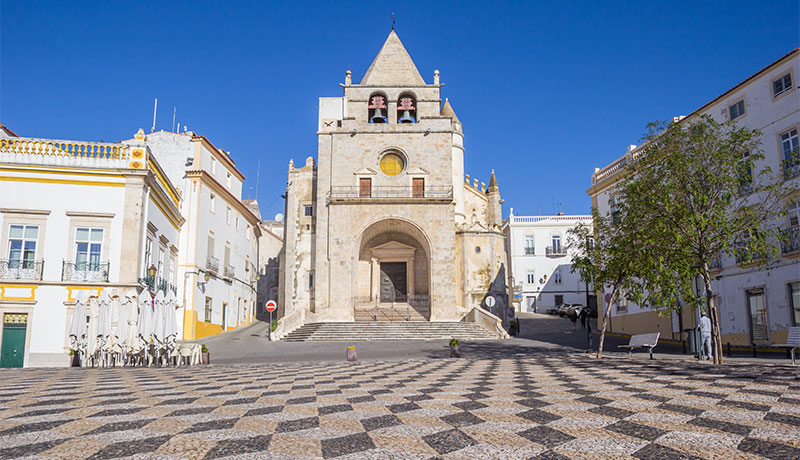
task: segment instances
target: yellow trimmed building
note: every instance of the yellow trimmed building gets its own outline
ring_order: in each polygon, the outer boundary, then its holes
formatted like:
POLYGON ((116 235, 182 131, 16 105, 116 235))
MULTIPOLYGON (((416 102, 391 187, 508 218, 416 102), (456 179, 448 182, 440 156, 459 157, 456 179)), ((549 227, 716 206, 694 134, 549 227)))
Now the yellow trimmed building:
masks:
POLYGON ((147 289, 152 292, 176 290, 178 239, 184 220, 180 211, 181 193, 171 182, 157 160, 152 155, 141 129, 131 140, 119 143, 104 143, 20 137, 0 124, 0 246, 0 316, 3 322, 0 331, 0 367, 48 367, 69 365, 69 330, 77 293, 83 289, 99 294, 103 289, 111 293, 147 289))
POLYGON ((182 306, 182 338, 188 340, 196 339, 236 329, 256 320, 258 240, 261 235, 260 218, 242 199, 242 185, 245 177, 237 168, 230 154, 214 145, 205 137, 189 131, 182 133, 159 131, 144 136, 152 155, 160 161, 169 180, 176 185, 183 199, 181 211, 186 224, 181 228, 176 279, 178 304, 182 306))

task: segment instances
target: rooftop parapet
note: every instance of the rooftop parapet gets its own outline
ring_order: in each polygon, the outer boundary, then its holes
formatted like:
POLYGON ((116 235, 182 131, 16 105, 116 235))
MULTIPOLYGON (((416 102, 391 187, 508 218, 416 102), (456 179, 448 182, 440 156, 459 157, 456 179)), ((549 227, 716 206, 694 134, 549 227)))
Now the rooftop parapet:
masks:
POLYGON ((36 164, 62 166, 74 166, 104 168, 124 168, 141 169, 145 167, 145 156, 143 150, 135 149, 135 156, 130 146, 118 143, 109 143, 31 138, 18 137, 14 138, 0 139, 0 162, 23 164, 36 164))

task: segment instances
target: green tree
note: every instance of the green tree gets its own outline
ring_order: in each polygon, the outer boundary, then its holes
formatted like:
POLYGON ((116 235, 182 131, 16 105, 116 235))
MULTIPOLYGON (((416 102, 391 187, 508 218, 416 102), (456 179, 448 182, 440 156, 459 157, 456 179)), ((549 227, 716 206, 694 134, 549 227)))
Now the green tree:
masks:
POLYGON ((572 261, 572 272, 578 272, 583 280, 601 288, 601 292, 605 292, 605 287, 610 288, 611 302, 605 302, 602 298, 597 301, 604 308, 600 328, 600 338, 596 358, 602 358, 605 336, 608 328, 612 302, 628 296, 630 292, 635 292, 637 274, 641 268, 637 261, 635 251, 648 249, 635 243, 642 238, 636 231, 628 231, 635 227, 619 225, 627 212, 627 207, 621 202, 610 215, 602 215, 593 209, 593 227, 582 223, 568 231, 568 244, 574 255, 572 261))
POLYGON ((781 177, 760 164, 764 157, 760 144, 760 132, 730 122, 720 123, 705 115, 693 119, 675 123, 654 123, 648 126, 644 146, 631 161, 618 186, 618 198, 625 210, 616 232, 631 235, 647 249, 627 248, 631 257, 636 257, 636 279, 630 286, 629 296, 638 303, 673 308, 685 303, 703 301, 711 319, 714 342, 714 363, 722 364, 719 314, 712 288, 710 272, 722 254, 734 255, 740 263, 763 263, 778 251, 778 218, 782 213, 781 197, 785 190, 781 177), (692 286, 696 276, 703 280, 703 293, 695 293, 692 286))

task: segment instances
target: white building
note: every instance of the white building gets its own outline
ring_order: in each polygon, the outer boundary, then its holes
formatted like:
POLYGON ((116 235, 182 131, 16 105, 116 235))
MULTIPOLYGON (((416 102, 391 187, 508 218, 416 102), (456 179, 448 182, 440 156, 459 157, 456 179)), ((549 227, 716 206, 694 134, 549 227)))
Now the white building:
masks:
POLYGON ((139 130, 134 139, 121 143, 102 143, 16 137, 9 129, 0 126, 0 212, 0 315, 3 319, 0 367, 18 367, 67 366, 69 362, 69 328, 77 294, 81 291, 119 293, 133 289, 168 290, 176 281, 176 260, 179 230, 183 222, 179 208, 180 193, 169 181, 146 144, 143 131, 139 130), (154 264, 158 271, 154 279, 145 277, 146 269, 154 264), (148 239, 152 242, 151 250, 146 250, 148 239))
POLYGON ((515 216, 512 209, 504 227, 508 257, 515 297, 513 303, 517 311, 545 313, 548 309, 564 303, 576 303, 584 305, 595 300, 593 295, 587 297, 587 285, 577 272, 572 273, 572 250, 568 250, 568 231, 582 223, 592 226, 592 217, 588 215, 566 216, 561 214, 554 216, 515 216))
POLYGON ((181 231, 177 274, 178 286, 178 303, 183 307, 183 339, 195 339, 234 329, 250 323, 255 319, 258 252, 258 239, 262 233, 259 227, 260 218, 241 200, 243 176, 228 153, 216 147, 205 137, 192 132, 178 133, 159 131, 146 135, 147 144, 164 167, 166 174, 182 193, 181 212, 186 221, 181 231))
MULTIPOLYGON (((800 49, 795 49, 701 107, 684 119, 681 123, 691 123, 694 118, 706 114, 721 122, 731 120, 762 132, 761 144, 765 157, 755 168, 769 167, 772 171, 781 173, 790 191, 784 198, 788 215, 778 223, 789 240, 782 247, 781 254, 764 265, 746 264, 730 256, 722 256, 716 265, 713 288, 718 294, 722 340, 726 343, 746 345, 752 344, 761 345, 786 342, 788 326, 800 326, 800 163, 790 160, 798 151, 798 133, 800 129, 800 93, 797 80, 800 76, 800 49)), ((651 309, 623 301, 612 308, 611 323, 612 331, 630 333, 661 331, 662 336, 677 338, 681 329, 695 327, 695 318, 691 312, 663 317, 651 309)), ((592 204, 602 215, 610 212, 609 200, 613 197, 614 187, 625 168, 637 155, 639 148, 631 146, 625 154, 602 169, 596 169, 592 177, 592 186, 587 192, 592 198, 592 204)), ((757 197, 752 196, 753 205, 758 205, 757 197)))

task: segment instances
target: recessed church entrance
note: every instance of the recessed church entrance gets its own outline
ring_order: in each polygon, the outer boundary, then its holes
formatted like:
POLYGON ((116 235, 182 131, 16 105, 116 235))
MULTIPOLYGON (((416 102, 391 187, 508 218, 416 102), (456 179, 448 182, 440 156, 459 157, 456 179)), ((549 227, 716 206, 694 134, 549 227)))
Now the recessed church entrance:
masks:
POLYGON ((382 262, 380 265, 380 302, 406 302, 408 299, 407 278, 406 274, 407 264, 404 262, 382 262))
POLYGON ((362 233, 355 268, 355 295, 353 300, 354 316, 355 321, 427 321, 430 317, 430 251, 426 236, 415 226, 406 221, 395 219, 386 219, 370 226, 362 233))

